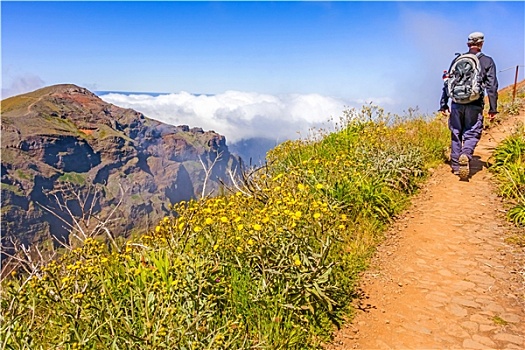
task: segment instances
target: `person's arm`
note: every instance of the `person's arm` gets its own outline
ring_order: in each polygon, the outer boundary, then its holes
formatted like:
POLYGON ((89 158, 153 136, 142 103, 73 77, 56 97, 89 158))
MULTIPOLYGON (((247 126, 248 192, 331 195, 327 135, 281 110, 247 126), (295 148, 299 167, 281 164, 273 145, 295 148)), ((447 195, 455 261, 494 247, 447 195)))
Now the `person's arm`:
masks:
MULTIPOLYGON (((445 114, 449 113, 450 111, 448 104, 449 100, 448 87, 447 81, 445 79, 443 86, 442 93, 440 101, 440 107, 439 111, 445 114)), ((456 58, 460 55, 457 53, 455 58, 451 63, 447 72, 449 72, 446 74, 449 74, 456 58)))
POLYGON ((440 101, 440 107, 439 111, 446 114, 448 112, 449 112, 448 100, 449 100, 447 84, 445 83, 444 83, 442 91, 442 93, 440 101))
POLYGON ((489 103, 489 117, 492 118, 498 113, 497 109, 498 93, 498 82, 496 74, 496 66, 493 60, 491 58, 490 62, 486 70, 486 77, 485 81, 486 83, 485 87, 487 92, 489 103))

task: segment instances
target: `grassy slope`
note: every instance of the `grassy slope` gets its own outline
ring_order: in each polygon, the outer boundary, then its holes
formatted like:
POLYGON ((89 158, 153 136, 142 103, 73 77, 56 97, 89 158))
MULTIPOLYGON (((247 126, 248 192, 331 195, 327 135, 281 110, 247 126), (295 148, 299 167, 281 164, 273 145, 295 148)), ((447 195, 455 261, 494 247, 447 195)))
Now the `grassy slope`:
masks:
POLYGON ((346 111, 336 132, 305 140, 284 143, 269 153, 269 166, 252 173, 234 193, 216 198, 175 205, 172 216, 166 218, 151 231, 118 247, 90 239, 59 259, 37 269, 32 276, 21 274, 3 281, 1 329, 5 342, 16 348, 156 348, 208 349, 257 347, 271 349, 316 348, 331 335, 332 330, 348 312, 358 274, 365 268, 370 255, 381 238, 381 232, 405 206, 426 176, 427 169, 443 161, 443 151, 448 143, 448 132, 444 120, 420 117, 398 118, 387 116, 378 108, 368 106, 359 111, 346 111))
MULTIPOLYGON (((525 138, 523 125, 521 125, 506 139, 496 148, 492 157, 493 163, 491 170, 495 175, 498 185, 500 195, 505 199, 509 208, 507 214, 508 220, 521 227, 525 226, 525 138)), ((500 92, 501 110, 506 114, 518 115, 521 111, 523 115, 525 108, 525 80, 517 84, 514 102, 512 99, 514 92, 514 86, 507 87, 500 92)), ((522 233, 514 236, 512 240, 521 245, 525 245, 525 237, 522 233)))

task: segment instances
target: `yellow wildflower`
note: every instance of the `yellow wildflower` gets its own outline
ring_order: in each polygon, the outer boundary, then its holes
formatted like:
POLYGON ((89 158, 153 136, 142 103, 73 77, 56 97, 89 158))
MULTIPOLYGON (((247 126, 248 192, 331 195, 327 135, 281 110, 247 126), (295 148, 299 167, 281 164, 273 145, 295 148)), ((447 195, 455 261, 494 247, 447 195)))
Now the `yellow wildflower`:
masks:
POLYGON ((255 231, 260 231, 262 228, 263 227, 259 224, 255 224, 252 226, 255 231))
POLYGON ((282 178, 284 174, 282 173, 279 174, 273 178, 273 181, 275 181, 281 178, 281 176, 282 178))
POLYGON ((205 224, 208 225, 212 225, 213 223, 213 219, 211 218, 206 218, 205 220, 205 224))

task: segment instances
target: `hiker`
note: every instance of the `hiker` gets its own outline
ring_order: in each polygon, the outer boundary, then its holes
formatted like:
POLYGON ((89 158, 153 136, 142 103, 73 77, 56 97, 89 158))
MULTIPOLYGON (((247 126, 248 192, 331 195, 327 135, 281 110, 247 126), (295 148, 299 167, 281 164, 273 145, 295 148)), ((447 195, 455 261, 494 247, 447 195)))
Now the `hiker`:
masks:
POLYGON ((498 87, 495 63, 491 57, 484 55, 481 51, 484 41, 484 34, 480 32, 473 32, 468 37, 468 43, 469 51, 463 55, 457 54, 451 65, 446 77, 440 103, 440 111, 445 115, 449 114, 449 128, 451 132, 451 167, 454 174, 459 175, 462 180, 468 179, 470 172, 469 164, 476 146, 481 136, 483 125, 484 91, 486 90, 489 102, 488 117, 492 121, 497 113, 498 87), (449 98, 453 100, 449 111, 448 102, 449 98))

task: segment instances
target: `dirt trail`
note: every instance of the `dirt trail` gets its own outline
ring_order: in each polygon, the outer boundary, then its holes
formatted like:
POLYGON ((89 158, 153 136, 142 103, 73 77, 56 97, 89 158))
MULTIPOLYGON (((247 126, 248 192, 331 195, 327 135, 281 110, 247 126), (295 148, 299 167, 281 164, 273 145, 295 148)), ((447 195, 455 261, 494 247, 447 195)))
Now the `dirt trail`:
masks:
POLYGON ((466 182, 453 175, 447 166, 439 167, 414 201, 410 210, 389 230, 387 240, 380 248, 371 268, 363 277, 362 298, 354 321, 339 331, 329 349, 521 349, 525 349, 525 318, 524 249, 503 242, 511 226, 505 222, 501 201, 495 194, 494 184, 486 167, 488 159, 495 146, 514 129, 517 121, 524 119, 521 115, 484 134, 476 150, 471 168, 472 179, 466 182))

